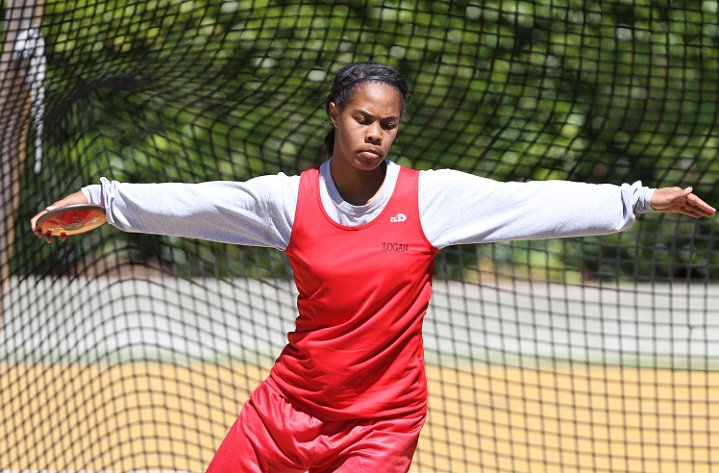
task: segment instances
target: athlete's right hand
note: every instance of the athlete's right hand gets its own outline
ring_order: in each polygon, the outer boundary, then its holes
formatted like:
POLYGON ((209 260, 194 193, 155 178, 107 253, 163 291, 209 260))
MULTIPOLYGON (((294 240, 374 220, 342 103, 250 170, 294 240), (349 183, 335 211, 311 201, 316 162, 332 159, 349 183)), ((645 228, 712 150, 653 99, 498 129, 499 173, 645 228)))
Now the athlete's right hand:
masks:
MULTIPOLYGON (((44 238, 48 243, 52 243, 52 236, 48 234, 42 234, 40 229, 37 226, 38 219, 48 212, 55 209, 71 205, 82 204, 88 204, 89 202, 82 192, 79 191, 69 195, 62 199, 55 202, 41 211, 31 218, 30 222, 31 230, 40 238, 44 238)), ((60 236, 63 241, 68 237, 64 234, 60 236)))

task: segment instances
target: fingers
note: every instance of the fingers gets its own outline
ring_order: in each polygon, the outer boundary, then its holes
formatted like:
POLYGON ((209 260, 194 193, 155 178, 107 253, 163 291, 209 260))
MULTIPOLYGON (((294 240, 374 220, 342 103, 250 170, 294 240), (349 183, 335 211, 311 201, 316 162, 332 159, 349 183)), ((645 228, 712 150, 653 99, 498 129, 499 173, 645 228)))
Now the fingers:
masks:
MULTIPOLYGON (((59 207, 55 205, 63 201, 58 201, 39 212, 34 216, 30 220, 31 231, 39 238, 44 238, 47 243, 52 243, 53 239, 52 234, 49 232, 43 233, 42 228, 37 225, 37 223, 42 216, 55 209, 59 207)), ((60 237, 61 241, 65 241, 68 235, 62 234, 60 237)))
MULTIPOLYGON (((87 199, 81 191, 77 191, 52 204, 36 214, 30 221, 31 231, 40 238, 44 238, 48 243, 52 243, 52 235, 48 233, 43 234, 41 229, 37 227, 37 223, 40 218, 47 213, 52 210, 70 205, 79 204, 85 204, 89 203, 87 199)), ((60 235, 61 241, 65 241, 68 235, 60 235)))
POLYGON ((45 239, 47 243, 52 243, 52 235, 50 232, 42 233, 42 229, 37 229, 32 232, 39 238, 45 239))
POLYGON ((712 207, 696 195, 692 193, 688 193, 685 197, 677 202, 677 208, 675 211, 694 218, 699 218, 712 216, 716 213, 716 209, 712 207))
POLYGON ((673 207, 670 207, 668 211, 675 212, 694 218, 700 218, 712 216, 716 213, 716 209, 715 209, 693 194, 689 194, 683 202, 677 204, 673 207))
POLYGON ((694 218, 699 218, 713 216, 717 210, 705 202, 694 193, 691 186, 682 189, 677 186, 657 189, 652 200, 652 205, 656 211, 679 213, 694 218))
POLYGON ((37 221, 43 214, 47 212, 46 210, 43 210, 31 218, 30 222, 31 230, 35 233, 39 232, 38 231, 37 226, 37 221))
MULTIPOLYGON (((43 233, 41 229, 36 229, 36 230, 32 232, 39 238, 43 238, 48 243, 52 243, 53 241, 53 237, 52 233, 48 231, 48 232, 43 233)), ((62 232, 59 236, 60 239, 63 243, 68 237, 68 235, 62 232)))
POLYGON ((43 235, 42 230, 37 225, 37 223, 40 218, 51 210, 53 210, 52 205, 41 211, 31 218, 30 222, 31 230, 38 238, 44 238, 48 243, 52 242, 52 238, 50 234, 43 235))
POLYGON ((685 207, 686 212, 685 213, 691 217, 698 218, 706 217, 710 217, 716 213, 716 209, 697 197, 697 201, 687 200, 687 203, 685 207))
POLYGON ((687 203, 689 207, 692 211, 697 213, 699 217, 706 217, 714 215, 716 213, 716 209, 705 202, 700 198, 694 194, 688 194, 687 197, 687 203))

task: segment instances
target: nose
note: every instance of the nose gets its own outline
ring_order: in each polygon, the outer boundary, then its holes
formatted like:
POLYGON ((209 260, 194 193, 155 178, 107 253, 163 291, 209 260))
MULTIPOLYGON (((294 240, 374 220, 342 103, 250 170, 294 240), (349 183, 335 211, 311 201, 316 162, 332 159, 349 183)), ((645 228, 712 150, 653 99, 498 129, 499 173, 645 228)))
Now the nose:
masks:
POLYGON ((367 126, 366 131, 365 141, 369 143, 377 145, 381 144, 382 138, 382 132, 381 127, 378 121, 376 121, 367 126))

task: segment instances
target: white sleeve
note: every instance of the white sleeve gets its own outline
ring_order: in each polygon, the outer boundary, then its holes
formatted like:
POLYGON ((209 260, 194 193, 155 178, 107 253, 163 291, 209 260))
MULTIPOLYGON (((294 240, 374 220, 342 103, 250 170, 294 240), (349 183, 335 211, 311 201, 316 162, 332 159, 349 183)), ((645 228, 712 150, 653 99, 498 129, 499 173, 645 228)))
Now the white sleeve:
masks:
POLYGON ((299 187, 299 176, 287 176, 282 173, 275 175, 262 176, 244 182, 218 181, 196 184, 174 183, 150 184, 136 184, 120 183, 102 178, 100 185, 87 186, 81 190, 91 203, 99 204, 105 207, 109 223, 124 231, 137 232, 204 239, 236 244, 270 247, 284 250, 289 242, 296 206, 299 187))
POLYGON ((607 234, 622 231, 634 223, 636 213, 651 211, 651 200, 654 190, 643 186, 638 182, 631 185, 590 184, 564 181, 536 181, 524 183, 512 182, 503 183, 454 170, 421 171, 419 183, 419 205, 422 227, 429 241, 438 249, 455 244, 479 243, 521 239, 537 239, 607 234))

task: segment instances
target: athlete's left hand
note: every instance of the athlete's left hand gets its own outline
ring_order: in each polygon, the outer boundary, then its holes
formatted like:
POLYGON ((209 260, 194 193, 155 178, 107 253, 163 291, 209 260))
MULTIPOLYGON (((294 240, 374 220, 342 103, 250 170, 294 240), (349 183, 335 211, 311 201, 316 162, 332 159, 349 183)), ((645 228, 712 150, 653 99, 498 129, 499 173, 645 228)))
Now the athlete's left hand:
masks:
POLYGON ((679 213, 694 218, 713 216, 717 211, 692 192, 692 187, 687 187, 683 189, 677 186, 673 187, 657 188, 653 196, 651 204, 655 211, 660 212, 668 212, 679 213))

